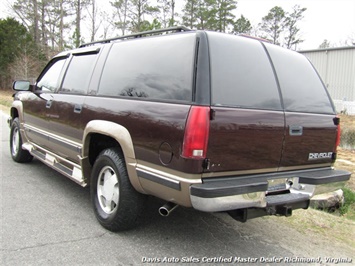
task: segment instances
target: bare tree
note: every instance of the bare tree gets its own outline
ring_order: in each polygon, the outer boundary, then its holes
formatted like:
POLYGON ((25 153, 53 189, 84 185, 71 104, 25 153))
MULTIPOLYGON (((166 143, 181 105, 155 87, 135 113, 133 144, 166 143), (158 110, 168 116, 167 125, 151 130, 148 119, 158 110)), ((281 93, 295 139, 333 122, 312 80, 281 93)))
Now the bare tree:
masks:
POLYGON ((160 10, 161 18, 161 20, 160 18, 163 27, 165 28, 173 26, 175 23, 175 0, 158 0, 159 5, 158 6, 160 10))
POLYGON ((297 23, 304 18, 304 17, 303 13, 307 10, 306 8, 302 8, 298 5, 293 6, 293 11, 292 13, 288 13, 286 14, 285 23, 285 34, 286 32, 285 41, 285 46, 289 49, 296 46, 303 41, 299 36, 300 29, 297 27, 297 23))
POLYGON ((125 35, 130 23, 128 15, 129 10, 131 7, 131 2, 128 0, 115 0, 114 2, 110 2, 111 6, 114 7, 113 20, 112 24, 121 31, 121 35, 125 35))
POLYGON ((71 14, 67 15, 70 16, 74 15, 74 19, 73 23, 75 27, 73 35, 72 34, 74 46, 76 47, 80 46, 81 41, 82 37, 81 32, 81 22, 83 18, 82 14, 85 7, 86 8, 89 4, 95 0, 77 0, 71 1, 69 0, 71 5, 71 9, 75 11, 71 14))
POLYGON ((95 37, 99 29, 102 22, 102 19, 100 18, 104 17, 103 15, 99 13, 99 9, 96 3, 96 0, 90 0, 90 4, 87 7, 88 15, 90 19, 90 40, 91 42, 95 40, 95 37))
POLYGON ((36 0, 16 0, 12 6, 12 9, 17 16, 23 24, 24 24, 31 34, 36 42, 40 42, 40 35, 38 30, 39 28, 39 20, 38 5, 38 1, 36 0))

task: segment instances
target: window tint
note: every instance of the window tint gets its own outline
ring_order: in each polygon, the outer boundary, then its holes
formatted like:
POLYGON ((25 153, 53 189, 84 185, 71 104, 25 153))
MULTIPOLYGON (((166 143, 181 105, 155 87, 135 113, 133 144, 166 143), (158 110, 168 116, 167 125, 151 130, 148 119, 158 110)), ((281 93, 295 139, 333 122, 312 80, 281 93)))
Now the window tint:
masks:
POLYGON ((282 109, 277 85, 271 65, 267 55, 261 43, 244 37, 240 37, 215 33, 208 33, 210 47, 211 65, 212 101, 213 105, 230 106, 248 108, 273 109, 278 110, 282 109))
POLYGON ((70 63, 64 79, 63 86, 62 84, 61 92, 69 93, 82 94, 86 94, 90 81, 93 69, 97 58, 97 54, 86 54, 80 55, 74 55, 70 63))
POLYGON ((37 88, 45 92, 45 91, 52 92, 56 91, 58 88, 60 83, 59 82, 60 74, 61 72, 66 59, 59 59, 59 60, 52 62, 51 61, 51 65, 47 70, 40 78, 37 82, 37 88))
POLYGON ((98 94, 105 95, 136 97, 155 99, 176 100, 191 101, 192 96, 193 63, 195 44, 195 34, 183 34, 160 37, 144 38, 137 40, 132 40, 120 42, 114 44, 107 59, 101 80, 98 94))
POLYGON ((275 46, 266 44, 266 46, 276 70, 280 85, 284 103, 285 110, 290 111, 308 112, 317 113, 334 113, 333 108, 328 95, 324 86, 312 65, 304 56, 298 53, 275 46))

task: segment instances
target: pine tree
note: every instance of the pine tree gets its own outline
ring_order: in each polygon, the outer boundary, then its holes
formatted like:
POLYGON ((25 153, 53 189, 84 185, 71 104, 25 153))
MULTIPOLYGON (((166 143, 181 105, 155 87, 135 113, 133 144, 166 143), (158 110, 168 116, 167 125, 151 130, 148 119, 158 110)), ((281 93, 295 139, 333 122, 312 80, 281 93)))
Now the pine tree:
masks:
POLYGON ((241 16, 238 20, 237 19, 233 26, 233 34, 246 34, 250 35, 252 28, 250 21, 247 19, 242 15, 241 16))
POLYGON ((186 3, 183 9, 183 18, 182 16, 183 21, 183 25, 192 29, 197 29, 197 19, 200 6, 200 0, 186 0, 186 3))
POLYGON ((159 9, 150 5, 150 1, 148 0, 131 0, 132 6, 130 10, 129 11, 129 16, 131 20, 131 31, 134 32, 139 32, 143 30, 145 22, 144 23, 145 19, 144 20, 145 15, 153 15, 160 11, 159 10, 159 9))
POLYGON ((176 14, 175 11, 175 0, 158 0, 160 12, 161 16, 160 20, 163 27, 164 28, 170 27, 174 26, 176 22, 175 19, 176 14))
POLYGON ((273 44, 281 45, 280 44, 280 35, 283 30, 284 30, 285 24, 285 12, 281 7, 275 6, 269 12, 266 16, 262 18, 262 21, 261 28, 266 35, 264 38, 269 39, 271 40, 273 44))
POLYGON ((220 32, 227 32, 229 27, 230 26, 234 24, 235 15, 233 13, 234 9, 235 11, 237 7, 237 1, 233 0, 215 0, 216 23, 214 30, 216 30, 220 32))

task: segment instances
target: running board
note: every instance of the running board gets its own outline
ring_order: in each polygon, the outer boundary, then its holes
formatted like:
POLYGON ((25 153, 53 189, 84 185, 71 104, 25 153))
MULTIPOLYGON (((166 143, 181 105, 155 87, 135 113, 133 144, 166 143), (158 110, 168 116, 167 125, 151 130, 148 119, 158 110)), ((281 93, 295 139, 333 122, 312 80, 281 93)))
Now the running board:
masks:
POLYGON ((47 165, 70 179, 78 184, 83 187, 87 187, 87 184, 83 177, 82 173, 81 166, 70 161, 57 155, 35 145, 27 142, 22 145, 22 148, 29 151, 33 156, 41 161, 47 165))

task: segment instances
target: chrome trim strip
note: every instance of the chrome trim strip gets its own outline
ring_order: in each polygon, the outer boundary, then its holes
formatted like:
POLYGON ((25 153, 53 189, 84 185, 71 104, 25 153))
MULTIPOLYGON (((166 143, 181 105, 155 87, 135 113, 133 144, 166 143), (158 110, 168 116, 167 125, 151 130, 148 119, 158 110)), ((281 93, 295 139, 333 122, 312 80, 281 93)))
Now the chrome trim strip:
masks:
POLYGON ((137 169, 137 173, 139 177, 152 181, 157 183, 171 188, 177 190, 181 191, 181 185, 179 181, 173 180, 160 175, 151 173, 147 171, 141 169, 137 169))
POLYGON ((168 187, 174 189, 178 191, 182 191, 184 186, 188 186, 192 184, 198 184, 202 183, 201 174, 195 175, 188 174, 174 170, 172 170, 162 166, 152 165, 152 167, 150 163, 144 162, 144 166, 141 161, 136 167, 136 172, 139 178, 142 178, 168 187))
POLYGON ((226 176, 240 176, 257 174, 270 173, 274 173, 278 171, 278 168, 265 168, 263 169, 250 170, 234 171, 216 172, 204 173, 202 174, 202 178, 225 177, 226 176))
POLYGON ((233 176, 258 175, 256 174, 270 174, 275 173, 275 174, 284 172, 289 171, 306 170, 310 169, 311 170, 320 168, 331 167, 331 163, 324 163, 320 164, 313 164, 298 166, 292 166, 284 167, 282 166, 278 168, 268 168, 252 170, 235 171, 221 172, 214 172, 206 173, 202 174, 202 178, 224 177, 233 176))
POLYGON ((282 166, 278 168, 278 172, 288 171, 297 170, 315 169, 320 168, 331 167, 331 163, 330 162, 328 163, 317 164, 313 164, 298 166, 288 166, 286 167, 282 166))
POLYGON ((82 144, 66 139, 54 134, 52 134, 48 132, 26 124, 24 126, 25 131, 34 133, 35 134, 47 140, 57 144, 65 147, 80 154, 81 154, 82 150, 82 144))
POLYGON ((193 184, 197 184, 202 183, 201 176, 201 174, 190 174, 170 169, 164 166, 161 166, 150 163, 143 161, 138 161, 137 165, 136 166, 136 170, 141 170, 153 175, 159 176, 169 180, 171 180, 183 183, 193 184))

